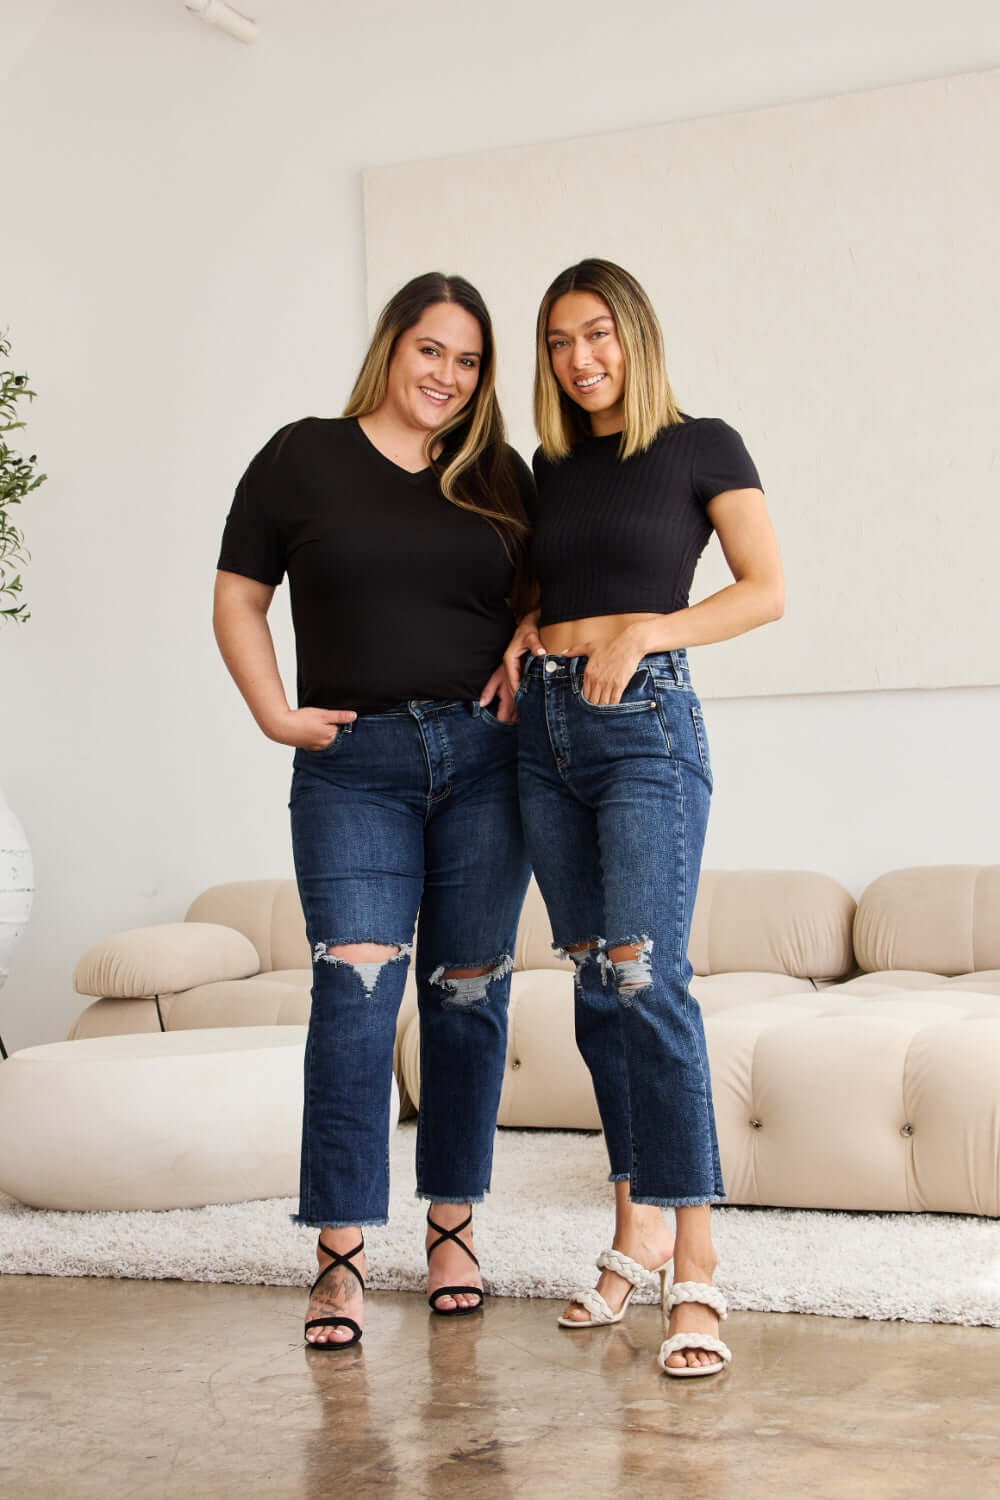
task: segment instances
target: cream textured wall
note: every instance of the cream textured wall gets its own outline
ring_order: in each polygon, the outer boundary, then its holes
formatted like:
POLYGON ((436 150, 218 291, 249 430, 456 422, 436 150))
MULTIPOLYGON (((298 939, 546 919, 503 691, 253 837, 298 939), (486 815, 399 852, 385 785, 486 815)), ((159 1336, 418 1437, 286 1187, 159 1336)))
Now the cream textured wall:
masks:
MULTIPOLYGON (((234 482, 250 453, 281 423, 304 412, 335 412, 362 353, 365 327, 360 171, 365 165, 556 139, 996 66, 1000 55, 993 4, 848 0, 822 17, 788 0, 663 5, 662 0, 625 0, 617 6, 517 0, 434 12, 386 0, 348 9, 310 0, 252 3, 262 40, 248 49, 193 20, 178 0, 102 0, 29 7, 15 0, 0 20, 1 215, 0 318, 40 390, 29 437, 51 477, 24 515, 34 557, 26 579, 33 620, 0 636, 0 778, 34 845, 38 893, 30 927, 0 1000, 0 1029, 12 1047, 61 1037, 79 1006, 69 984, 75 957, 108 930, 177 917, 194 893, 214 880, 290 873, 285 810, 289 755, 259 738, 216 657, 209 630, 209 601, 218 535, 234 482)), ((800 865, 828 871, 855 887, 892 864, 996 859, 1000 841, 993 784, 1000 691, 972 690, 712 702, 710 712, 719 787, 708 858, 718 865, 800 865)), ((290 635, 277 629, 286 663, 290 635)))

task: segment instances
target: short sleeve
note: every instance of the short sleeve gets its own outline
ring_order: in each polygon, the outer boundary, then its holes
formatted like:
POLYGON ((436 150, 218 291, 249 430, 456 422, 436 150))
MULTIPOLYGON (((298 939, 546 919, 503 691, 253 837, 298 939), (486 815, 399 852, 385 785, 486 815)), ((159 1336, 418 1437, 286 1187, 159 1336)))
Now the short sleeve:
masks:
POLYGON ((762 489, 760 477, 739 433, 720 419, 703 419, 699 424, 695 449, 692 479, 695 494, 702 505, 706 505, 718 495, 730 490, 754 488, 762 489))
POLYGON ((252 460, 239 482, 225 525, 217 567, 271 586, 280 585, 286 569, 286 552, 281 521, 281 488, 288 478, 287 457, 283 452, 286 437, 292 429, 287 427, 280 430, 252 460))

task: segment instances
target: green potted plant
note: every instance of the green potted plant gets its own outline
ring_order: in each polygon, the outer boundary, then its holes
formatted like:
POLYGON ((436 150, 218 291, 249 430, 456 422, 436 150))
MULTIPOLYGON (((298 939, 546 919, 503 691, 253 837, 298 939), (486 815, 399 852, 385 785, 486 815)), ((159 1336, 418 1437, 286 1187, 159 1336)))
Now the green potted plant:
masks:
POLYGON ((21 570, 28 559, 22 534, 14 519, 13 508, 44 482, 46 475, 35 473, 36 454, 25 459, 10 448, 7 439, 10 433, 25 427, 25 421, 18 416, 18 401, 33 401, 35 393, 28 385, 28 377, 7 368, 10 352, 9 340, 0 334, 0 621, 25 623, 31 613, 19 598, 22 590, 21 570))
MULTIPOLYGON (((23 566, 29 560, 22 533, 14 518, 14 510, 47 476, 35 473, 36 455, 24 458, 9 446, 8 435, 26 426, 19 416, 18 403, 35 399, 27 377, 8 368, 10 346, 6 336, 0 336, 0 626, 15 622, 23 624, 31 613, 21 599, 23 566)), ((30 849, 24 831, 0 790, 0 989, 7 978, 9 956, 29 917, 33 893, 33 867, 30 849)), ((7 1056, 0 1037, 0 1056, 7 1056)))

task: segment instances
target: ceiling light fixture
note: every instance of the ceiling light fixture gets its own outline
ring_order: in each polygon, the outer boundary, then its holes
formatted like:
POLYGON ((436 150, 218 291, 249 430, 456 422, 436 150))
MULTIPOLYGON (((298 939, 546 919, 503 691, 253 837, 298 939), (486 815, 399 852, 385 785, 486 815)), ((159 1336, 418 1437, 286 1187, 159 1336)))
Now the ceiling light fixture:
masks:
POLYGON ((232 37, 245 43, 252 43, 256 40, 258 28, 256 22, 240 12, 223 0, 185 0, 186 8, 192 13, 224 31, 232 37))

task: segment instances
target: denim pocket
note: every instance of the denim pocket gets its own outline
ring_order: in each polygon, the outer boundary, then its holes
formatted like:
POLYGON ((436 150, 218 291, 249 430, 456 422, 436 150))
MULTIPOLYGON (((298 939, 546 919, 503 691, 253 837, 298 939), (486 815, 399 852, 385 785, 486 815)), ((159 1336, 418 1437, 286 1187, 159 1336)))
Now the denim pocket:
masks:
POLYGON ((303 753, 310 756, 328 759, 336 753, 349 736, 354 726, 350 723, 338 725, 333 738, 327 746, 315 750, 307 747, 299 747, 303 753))
POLYGON ((480 708, 479 715, 484 722, 503 731, 517 730, 517 720, 505 721, 501 720, 485 706, 480 708))
POLYGON ((699 757, 706 777, 711 780, 712 774, 709 748, 702 710, 699 704, 690 709, 699 757))
POLYGON ((627 684, 618 703, 614 704, 596 704, 587 698, 583 686, 583 673, 572 677, 573 689, 581 703, 589 710, 595 713, 634 713, 655 709, 656 703, 652 695, 651 679, 648 668, 640 667, 627 684))

